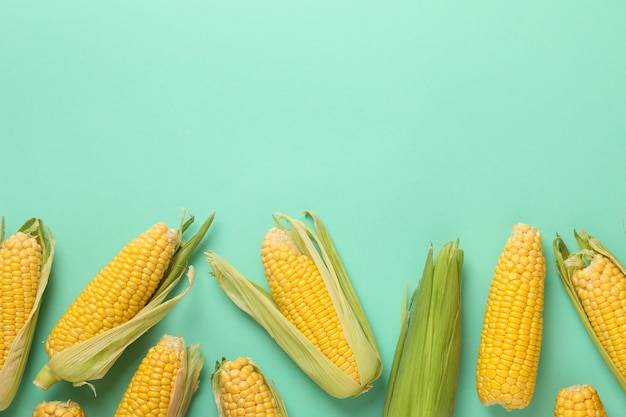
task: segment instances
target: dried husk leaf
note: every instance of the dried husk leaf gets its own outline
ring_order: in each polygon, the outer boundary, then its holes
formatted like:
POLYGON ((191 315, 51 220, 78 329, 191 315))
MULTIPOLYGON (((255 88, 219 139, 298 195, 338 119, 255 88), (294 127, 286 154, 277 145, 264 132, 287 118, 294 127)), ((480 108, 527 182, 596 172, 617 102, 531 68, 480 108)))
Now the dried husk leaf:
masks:
POLYGON ((286 220, 291 226, 290 231, 299 249, 313 260, 320 272, 335 306, 347 340, 354 353, 360 376, 360 384, 343 372, 300 332, 289 320, 284 317, 269 291, 243 276, 227 261, 211 251, 206 253, 208 262, 219 285, 236 305, 251 316, 262 326, 287 354, 312 380, 333 397, 342 398, 357 396, 369 390, 382 371, 382 361, 369 324, 337 254, 321 222, 314 212, 304 212, 314 218, 317 235, 302 222, 280 214, 274 215, 277 226, 287 230, 279 221, 286 220))
MULTIPOLYGON (((27 363, 40 309, 41 303, 48 281, 52 266, 54 255, 55 238, 49 228, 45 226, 42 220, 35 218, 31 218, 18 230, 36 238, 43 251, 42 255, 41 274, 38 284, 34 305, 24 326, 17 335, 10 347, 8 355, 0 373, 0 411, 7 409, 12 402, 17 392, 27 363)), ((2 223, 0 234, 0 243, 4 241, 5 230, 4 217, 2 223)))
POLYGON ((560 279, 574 307, 584 326, 610 370, 624 391, 626 391, 626 376, 621 373, 611 358, 595 331, 585 311, 581 300, 574 286, 572 279, 576 272, 587 267, 588 264, 595 254, 600 254, 608 258, 619 268, 622 273, 626 274, 626 269, 616 256, 597 239, 588 235, 583 229, 580 232, 574 231, 574 235, 580 250, 571 254, 561 236, 557 235, 553 242, 553 248, 556 260, 556 268, 560 279))
MULTIPOLYGON (((211 381, 214 400, 215 401, 219 417, 226 417, 221 399, 221 372, 222 368, 229 360, 223 357, 222 360, 216 362, 214 371, 211 377, 211 381)), ((248 361, 252 366, 255 372, 261 375, 266 385, 271 396, 275 399, 277 407, 282 417, 288 417, 286 407, 280 393, 272 380, 269 380, 266 376, 251 358, 247 358, 248 361)))
POLYGON ((171 396, 166 417, 184 417, 187 411, 194 393, 195 393, 199 386, 199 377, 204 364, 204 358, 200 353, 200 345, 196 343, 186 347, 185 352, 182 359, 181 364, 171 396))
MULTIPOLYGON (((188 267, 187 260, 207 232, 214 217, 214 212, 190 240, 183 243, 177 251, 170 264, 168 271, 155 294, 142 310, 134 317, 125 323, 66 349, 53 356, 41 369, 33 382, 42 389, 47 389, 54 384, 62 380, 70 382, 75 386, 89 385, 95 393, 95 387, 89 381, 101 379, 115 363, 127 347, 165 317, 192 288, 195 277, 195 271, 192 265, 188 267), (187 268, 188 286, 177 295, 167 299, 168 296, 181 280, 185 270, 187 268)), ((193 222, 193 217, 182 225, 179 230, 180 234, 193 222)))
POLYGON ((452 417, 454 413, 460 361, 461 337, 461 290, 463 251, 458 248, 458 242, 450 242, 444 246, 433 261, 433 246, 430 246, 422 277, 418 285, 408 301, 406 289, 403 295, 403 306, 399 338, 396 347, 383 412, 383 417, 452 417))

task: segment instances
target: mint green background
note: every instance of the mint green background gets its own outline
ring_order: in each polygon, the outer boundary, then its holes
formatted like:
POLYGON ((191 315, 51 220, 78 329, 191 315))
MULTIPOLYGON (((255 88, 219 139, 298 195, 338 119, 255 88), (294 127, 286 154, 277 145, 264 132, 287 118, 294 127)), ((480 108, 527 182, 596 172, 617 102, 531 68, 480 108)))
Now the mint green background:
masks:
POLYGON ((551 415, 557 389, 582 382, 596 385, 610 416, 623 415, 626 395, 609 372, 576 315, 555 272, 551 243, 557 231, 574 247, 572 229, 584 228, 626 259, 624 168, 626 145, 626 3, 619 1, 591 2, 386 1, 226 2, 157 0, 132 2, 10 1, 0 3, 0 211, 12 232, 31 216, 43 218, 57 238, 57 254, 26 372, 17 398, 3 416, 27 416, 41 399, 74 399, 82 404, 90 417, 111 415, 144 352, 166 332, 182 335, 188 343, 200 342, 207 362, 188 417, 217 416, 209 381, 214 362, 222 357, 252 356, 283 394, 290 416, 380 416, 397 335, 403 289, 416 286, 430 242, 437 248, 458 237, 465 254, 463 293, 463 342, 456 417, 551 415), (263 284, 258 246, 276 211, 296 217, 304 210, 316 210, 328 227, 369 317, 381 349, 385 371, 371 391, 355 399, 332 399, 306 378, 261 328, 231 303, 211 277, 202 252, 212 248, 245 274, 263 284), (46 359, 42 343, 52 326, 95 273, 111 259, 124 244, 159 220, 176 226, 184 207, 201 220, 216 210, 215 222, 192 261, 197 273, 196 285, 171 314, 130 348, 105 378, 96 382, 97 398, 87 389, 60 383, 44 392, 30 383, 46 359), (483 407, 476 397, 474 371, 486 297, 495 262, 514 222, 532 223, 542 231, 548 266, 542 352, 536 391, 530 407, 508 413, 499 407, 483 407))

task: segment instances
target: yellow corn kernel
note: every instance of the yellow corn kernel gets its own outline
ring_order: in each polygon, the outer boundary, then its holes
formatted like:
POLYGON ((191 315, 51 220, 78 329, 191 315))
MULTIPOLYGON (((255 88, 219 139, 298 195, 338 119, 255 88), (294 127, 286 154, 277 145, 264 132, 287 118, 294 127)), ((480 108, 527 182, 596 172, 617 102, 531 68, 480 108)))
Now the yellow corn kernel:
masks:
POLYGON ((543 254, 541 233, 537 229, 526 224, 519 223, 513 226, 511 236, 507 241, 497 263, 490 287, 483 324, 477 362, 476 379, 477 392, 480 400, 486 406, 499 404, 508 410, 524 408, 530 403, 535 387, 542 335, 545 273, 546 269, 545 259, 543 254))
POLYGON ((41 246, 36 239, 22 232, 18 232, 5 240, 0 248, 0 350, 0 369, 2 368, 7 357, 11 346, 17 335, 24 326, 35 304, 37 289, 41 273, 41 267, 43 251, 41 246))
POLYGON ((131 380, 118 406, 115 417, 166 417, 178 377, 184 378, 181 372, 185 358, 186 347, 183 339, 177 336, 164 335, 158 343, 149 349, 131 380))
POLYGON ((178 236, 176 231, 161 223, 157 223, 125 246, 92 280, 60 319, 47 338, 45 348, 50 357, 65 349, 126 322, 135 316, 145 305, 154 293, 163 277, 178 246, 178 236))
POLYGON ((32 417, 85 417, 84 411, 78 403, 70 400, 66 401, 44 401, 38 404, 33 412, 32 417))
POLYGON ((299 251, 292 237, 283 229, 271 228, 266 234, 261 245, 261 256, 270 290, 283 315, 327 357, 338 367, 358 383, 360 378, 354 354, 346 339, 337 313, 330 295, 315 263, 306 255, 299 251))
POLYGON ((235 417, 239 416, 254 417, 284 417, 280 410, 277 400, 263 375, 250 359, 241 357, 234 360, 224 360, 218 368, 219 376, 219 395, 220 408, 223 412, 220 417, 235 417))
POLYGON ((596 253, 586 268, 577 270, 572 277, 572 283, 581 301, 584 310, 594 331, 620 374, 626 377, 626 276, 608 257, 596 253))
POLYGON ((560 389, 557 395, 554 412, 554 417, 606 417, 607 415, 602 402, 593 386, 587 385, 576 385, 560 389))

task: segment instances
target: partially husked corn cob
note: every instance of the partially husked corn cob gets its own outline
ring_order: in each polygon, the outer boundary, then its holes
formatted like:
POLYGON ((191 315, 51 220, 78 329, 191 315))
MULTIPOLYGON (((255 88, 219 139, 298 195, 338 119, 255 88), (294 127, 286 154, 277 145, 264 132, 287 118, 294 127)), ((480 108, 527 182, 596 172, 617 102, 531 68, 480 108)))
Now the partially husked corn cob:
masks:
POLYGON ((332 396, 338 398, 355 397, 369 390, 382 371, 381 357, 370 325, 346 271, 327 231, 320 219, 314 212, 304 212, 313 219, 314 231, 303 222, 278 213, 274 215, 275 226, 267 232, 261 245, 261 255, 269 290, 246 278, 224 259, 210 251, 206 252, 208 262, 219 285, 237 306, 255 319, 302 370, 319 386, 332 396))
POLYGON ((59 320, 48 336, 45 347, 50 359, 40 370, 33 383, 44 390, 63 379, 77 386, 88 384, 95 392, 95 387, 89 382, 102 378, 115 363, 125 349, 164 317, 190 290, 195 276, 193 267, 188 265, 188 259, 205 235, 214 217, 213 212, 190 239, 183 239, 183 235, 193 221, 193 217, 181 224, 178 230, 168 228, 164 223, 158 223, 127 244, 91 281, 59 320), (189 285, 177 295, 168 298, 169 293, 177 286, 187 268, 189 285))
POLYGON ((150 348, 134 374, 116 410, 115 417, 164 417, 168 416, 181 417, 185 415, 188 406, 192 395, 198 387, 198 378, 204 361, 198 354, 199 345, 187 348, 182 337, 164 334, 158 343, 150 348))
POLYGON ((595 388, 590 385, 575 385, 560 389, 557 395, 554 412, 554 417, 606 417, 607 415, 602 402, 595 388))
POLYGON ((557 271, 570 299, 585 327, 609 368, 624 390, 626 390, 626 267, 597 239, 590 236, 584 231, 573 232, 580 248, 578 252, 570 253, 561 237, 557 235, 553 245, 557 263, 557 271))
POLYGON ((73 401, 69 400, 67 401, 44 401, 38 404, 33 412, 32 417, 86 417, 81 405, 73 401))
POLYGON ((329 293, 317 267, 309 257, 298 250, 293 239, 286 231, 272 227, 266 234, 261 246, 261 257, 271 293, 286 318, 291 322, 321 351, 344 372, 359 382, 359 375, 354 354, 346 339, 336 310, 329 293))
POLYGON ((626 377, 626 277, 615 264, 603 255, 596 254, 587 267, 576 271, 572 278, 572 282, 582 303, 585 312, 594 330, 619 372, 626 377))
POLYGON ((506 410, 525 408, 530 403, 535 387, 542 338, 544 293, 544 286, 546 266, 543 253, 541 233, 535 228, 523 223, 519 223, 514 226, 497 263, 490 287, 483 324, 479 349, 476 374, 477 393, 481 402, 485 405, 501 404, 506 410))
POLYGON ((45 347, 50 357, 67 348, 117 326, 129 320, 142 309, 154 293, 165 273, 178 245, 177 232, 162 223, 157 223, 125 246, 90 282, 53 328, 46 341, 45 347))
POLYGON ((221 363, 217 363, 212 379, 214 397, 220 417, 236 417, 240 416, 251 417, 288 417, 281 398, 274 386, 270 383, 258 367, 250 358, 241 357, 234 360, 223 359, 221 363))
POLYGON ((0 250, 0 326, 0 367, 1 369, 9 353, 9 349, 18 334, 25 324, 34 306, 41 270, 43 250, 37 239, 22 232, 17 232, 2 243, 0 250))
POLYGON ((53 262, 55 240, 51 232, 40 219, 32 218, 25 222, 17 232, 5 239, 5 225, 3 217, 0 228, 0 411, 7 409, 11 404, 19 388, 28 359, 41 305, 53 262))

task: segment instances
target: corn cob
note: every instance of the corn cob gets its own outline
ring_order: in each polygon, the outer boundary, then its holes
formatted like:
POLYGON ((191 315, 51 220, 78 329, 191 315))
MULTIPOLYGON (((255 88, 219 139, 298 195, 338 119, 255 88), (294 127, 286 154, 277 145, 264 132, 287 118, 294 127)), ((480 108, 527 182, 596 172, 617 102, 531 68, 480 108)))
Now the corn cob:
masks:
POLYGON ((203 364, 203 359, 199 354, 199 345, 195 344, 187 348, 184 341, 180 336, 162 335, 159 342, 150 348, 134 374, 116 410, 115 417, 183 417, 187 410, 193 393, 198 389, 199 377, 203 364))
POLYGON ((54 237, 39 219, 30 219, 16 233, 4 240, 4 217, 0 233, 0 397, 0 412, 9 407, 18 389, 29 354, 44 291, 47 284, 54 254, 54 237))
POLYGON ((458 242, 450 242, 442 248, 433 260, 433 246, 431 244, 422 276, 408 303, 404 294, 406 307, 403 311, 400 332, 394 356, 382 417, 407 417, 411 416, 432 417, 452 417, 454 413, 460 361, 461 339, 461 291, 463 252, 458 246, 458 242))
POLYGON ((554 242, 554 248, 559 276, 579 316, 606 363, 624 390, 626 389, 626 270, 616 257, 600 242, 583 231, 579 233, 573 232, 581 251, 571 254, 558 234, 554 242))
POLYGON ((269 291, 244 277, 226 261, 210 251, 205 254, 219 285, 237 306, 250 315, 261 325, 308 376, 329 394, 338 398, 353 397, 370 390, 374 381, 381 375, 382 364, 373 333, 341 261, 324 226, 318 216, 312 212, 304 212, 313 218, 315 233, 302 222, 281 214, 274 215, 276 226, 267 232, 261 245, 261 256, 269 286, 269 291), (287 221, 291 227, 281 224, 282 219, 287 221))
POLYGON ((270 290, 283 315, 327 357, 338 367, 358 383, 360 379, 354 354, 345 336, 337 313, 328 290, 318 269, 311 258, 300 252, 290 234, 283 229, 271 228, 266 234, 261 246, 261 257, 270 290))
POLYGON ((33 412, 32 417, 86 417, 81 405, 73 401, 69 400, 67 401, 44 401, 38 404, 33 412))
POLYGON ((222 359, 222 361, 216 363, 216 367, 211 379, 214 397, 220 417, 235 417, 239 416, 254 417, 287 417, 287 413, 283 402, 275 386, 269 382, 257 365, 249 358, 240 357, 235 360, 222 359))
POLYGON ((587 385, 576 385, 560 389, 557 395, 554 413, 554 417, 606 417, 607 415, 602 402, 593 386, 587 385))
POLYGON ((86 384, 88 380, 101 378, 113 364, 126 347, 166 315, 187 292, 193 283, 193 268, 189 267, 189 287, 177 296, 165 301, 166 296, 178 282, 187 264, 187 260, 206 232, 213 219, 212 214, 189 241, 183 243, 182 234, 192 221, 193 217, 178 230, 169 229, 164 223, 158 223, 127 244, 90 282, 58 321, 47 338, 45 347, 50 359, 37 376, 34 383, 45 390, 60 380, 67 380, 76 385, 86 384))
POLYGON ((545 273, 546 269, 542 246, 542 236, 536 228, 520 223, 513 226, 512 232, 499 258, 491 284, 483 323, 477 363, 476 378, 477 391, 480 401, 487 406, 499 404, 507 410, 525 408, 530 403, 534 391, 539 360, 542 335, 545 273))

